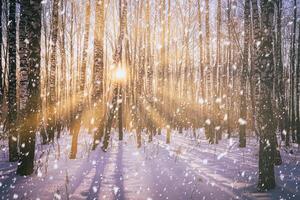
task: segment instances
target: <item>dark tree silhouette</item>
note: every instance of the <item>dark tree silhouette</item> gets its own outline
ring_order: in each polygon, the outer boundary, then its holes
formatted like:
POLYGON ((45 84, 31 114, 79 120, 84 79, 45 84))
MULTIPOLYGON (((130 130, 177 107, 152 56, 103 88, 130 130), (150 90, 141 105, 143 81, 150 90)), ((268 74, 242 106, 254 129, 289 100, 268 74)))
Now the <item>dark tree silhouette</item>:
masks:
POLYGON ((250 17, 251 19, 250 12, 250 0, 246 0, 245 2, 244 11, 244 34, 245 32, 244 41, 243 64, 243 65, 241 77, 241 89, 240 110, 240 123, 239 127, 240 131, 239 136, 239 146, 241 147, 245 147, 246 145, 246 123, 243 122, 246 121, 247 115, 247 91, 246 93, 247 87, 246 89, 247 83, 247 72, 249 61, 249 50, 250 30, 250 17))
POLYGON ((8 80, 9 78, 8 101, 8 120, 9 142, 9 159, 12 163, 12 161, 17 161, 18 157, 17 143, 18 137, 18 136, 16 128, 17 124, 17 99, 16 88, 17 84, 16 73, 16 54, 17 50, 16 35, 16 2, 15 0, 11 0, 10 2, 9 0, 9 15, 8 36, 9 61, 9 75, 8 80))
MULTIPOLYGON (((20 32, 26 30, 24 34, 28 40, 28 44, 21 44, 27 46, 27 52, 24 47, 24 51, 20 52, 20 56, 22 60, 26 60, 29 67, 28 70, 28 99, 25 110, 26 110, 22 120, 23 121, 22 130, 20 134, 20 158, 18 167, 17 174, 22 175, 29 175, 33 173, 34 167, 35 141, 36 133, 39 123, 39 118, 38 118, 40 111, 41 107, 40 88, 40 78, 41 46, 41 0, 32 1, 26 0, 28 1, 22 1, 20 5, 21 7, 20 32)), ((24 43, 24 40, 19 42, 24 43)))
POLYGON ((2 1, 0 1, 0 56, 1 54, 0 59, 0 121, 2 121, 2 110, 4 95, 3 79, 3 75, 2 58, 2 39, 3 41, 2 36, 2 10, 3 4, 2 6, 2 1))
POLYGON ((273 42, 273 24, 274 8, 273 1, 263 0, 261 7, 261 18, 262 30, 265 31, 260 31, 259 35, 261 43, 258 48, 259 53, 256 60, 254 60, 257 72, 260 77, 260 92, 258 100, 257 98, 258 108, 258 124, 260 135, 259 144, 260 142, 259 151, 259 173, 258 190, 267 190, 275 188, 274 161, 274 157, 276 150, 276 133, 275 135, 276 127, 276 123, 275 123, 271 100, 273 87, 273 71, 275 67, 274 63, 272 46, 273 42))

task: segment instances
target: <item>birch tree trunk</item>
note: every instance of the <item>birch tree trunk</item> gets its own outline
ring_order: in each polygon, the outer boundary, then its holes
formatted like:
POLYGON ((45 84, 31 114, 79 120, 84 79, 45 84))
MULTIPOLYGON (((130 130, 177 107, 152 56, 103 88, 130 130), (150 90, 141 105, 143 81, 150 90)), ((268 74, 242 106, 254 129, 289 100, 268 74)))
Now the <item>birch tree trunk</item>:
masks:
POLYGON ((210 57, 210 15, 210 2, 211 1, 207 0, 205 2, 206 6, 206 10, 205 13, 206 17, 205 17, 206 37, 206 75, 207 79, 206 83, 207 91, 207 97, 208 105, 207 103, 208 110, 207 108, 208 115, 207 113, 208 118, 206 120, 206 126, 205 131, 207 135, 209 142, 209 143, 213 144, 214 142, 214 131, 213 129, 214 125, 214 121, 212 117, 213 94, 212 85, 213 81, 211 64, 210 57))
POLYGON ((228 38, 229 46, 228 44, 227 60, 226 81, 228 86, 227 87, 226 94, 227 92, 227 100, 226 104, 227 108, 225 117, 224 118, 226 122, 227 127, 227 131, 228 137, 229 139, 231 136, 232 129, 231 126, 231 112, 230 107, 232 99, 232 88, 229 86, 231 78, 232 52, 232 28, 231 22, 232 18, 231 9, 231 1, 229 0, 227 2, 228 6, 227 13, 227 26, 228 38))
MULTIPOLYGON (((109 142, 111 129, 114 116, 117 105, 118 102, 117 102, 119 94, 119 88, 117 83, 113 83, 113 90, 111 104, 112 105, 110 109, 107 114, 108 115, 107 120, 107 122, 105 128, 105 132, 102 149, 103 151, 107 151, 108 146, 109 142)), ((127 0, 122 0, 122 11, 120 19, 120 31, 117 43, 117 46, 114 53, 113 58, 113 62, 115 66, 119 66, 118 65, 121 60, 122 50, 122 44, 125 34, 125 24, 127 21, 127 0)))
POLYGON ((245 35, 244 36, 244 45, 243 60, 243 64, 241 78, 241 89, 240 93, 241 93, 240 106, 240 110, 239 137, 239 147, 246 147, 246 128, 247 108, 247 101, 246 103, 247 97, 247 72, 249 61, 249 50, 250 30, 250 0, 245 0, 244 15, 244 31, 245 35))
POLYGON ((3 40, 2 36, 3 38, 2 31, 2 10, 3 4, 2 6, 2 1, 0 1, 0 121, 2 124, 3 110, 2 112, 3 106, 4 93, 3 82, 3 75, 2 58, 2 46, 3 40))
POLYGON ((66 50, 65 40, 66 30, 66 21, 67 13, 66 11, 67 7, 66 5, 67 1, 65 0, 60 0, 61 12, 62 13, 60 19, 60 42, 61 64, 61 73, 60 88, 61 86, 60 95, 61 99, 60 100, 59 119, 57 120, 57 124, 56 128, 57 132, 57 138, 60 138, 60 135, 64 125, 65 125, 66 114, 67 110, 66 106, 67 98, 67 71, 66 50))
POLYGON ((93 81, 94 79, 93 97, 93 101, 96 108, 97 113, 93 116, 95 116, 95 122, 99 124, 94 136, 93 149, 95 149, 103 135, 104 123, 104 115, 105 117, 104 111, 103 90, 104 84, 103 86, 104 60, 104 30, 105 26, 104 13, 104 7, 105 1, 103 0, 98 0, 97 2, 96 0, 96 5, 95 10, 96 8, 95 21, 95 29, 94 36, 95 34, 94 45, 94 74, 93 81))
POLYGON ((9 3, 9 12, 8 35, 8 43, 9 59, 8 90, 8 116, 7 123, 8 121, 9 144, 9 162, 17 161, 18 157, 17 142, 18 138, 18 134, 16 129, 17 123, 17 94, 16 86, 17 88, 16 65, 17 48, 16 37, 16 25, 17 27, 16 20, 16 0, 11 0, 9 3))
POLYGON ((290 125, 288 132, 287 130, 286 141, 286 146, 290 146, 290 133, 292 136, 292 141, 295 142, 295 117, 296 119, 295 112, 295 77, 296 57, 296 36, 297 16, 297 2, 298 1, 294 0, 294 14, 293 21, 292 34, 290 58, 290 99, 290 121, 289 125, 290 125))
POLYGON ((58 27, 58 8, 59 0, 54 0, 53 2, 52 15, 51 34, 52 32, 51 43, 51 50, 52 50, 50 63, 51 61, 50 72, 50 80, 49 82, 50 86, 49 97, 50 95, 48 106, 48 133, 49 141, 52 142, 54 141, 55 128, 56 118, 56 99, 57 101, 56 94, 56 77, 57 59, 56 55, 57 53, 57 49, 58 27))
POLYGON ((259 53, 255 61, 256 71, 260 77, 260 85, 261 89, 260 92, 259 99, 257 99, 258 107, 258 125, 260 133, 259 160, 259 171, 258 190, 267 190, 275 188, 274 162, 274 158, 276 147, 275 141, 276 139, 276 128, 272 106, 271 96, 273 88, 273 77, 274 63, 272 46, 273 42, 273 31, 274 1, 266 0, 262 1, 261 11, 262 9, 261 18, 262 30, 259 34, 260 40, 261 42, 258 48, 259 53))
POLYGON ((90 19, 91 1, 89 0, 86 2, 85 27, 85 31, 83 49, 83 60, 82 65, 80 70, 80 74, 79 95, 79 102, 77 110, 77 113, 73 122, 74 131, 72 137, 72 141, 71 150, 69 158, 72 159, 76 159, 78 138, 80 130, 82 127, 84 119, 82 118, 85 107, 85 94, 86 74, 86 68, 88 60, 88 49, 89 43, 90 23, 90 19))
MULTIPOLYGON (((26 114, 23 120, 24 124, 23 125, 22 134, 20 134, 20 159, 17 170, 17 174, 22 175, 29 175, 33 173, 34 167, 35 141, 35 135, 39 124, 39 120, 38 116, 41 111, 40 84, 40 77, 41 45, 40 43, 41 39, 41 0, 37 0, 35 1, 21 1, 21 8, 22 16, 20 19, 20 26, 25 25, 27 29, 26 38, 29 40, 27 52, 30 54, 24 54, 24 52, 20 52, 20 57, 26 57, 27 62, 29 67, 28 74, 28 99, 26 107, 26 114), (21 22, 25 20, 25 23, 21 22)), ((24 30, 25 27, 20 28, 20 30, 24 30)), ((25 42, 24 40, 19 42, 25 42)))
MULTIPOLYGON (((205 93, 205 87, 204 82, 205 84, 204 78, 205 80, 204 71, 204 61, 203 40, 202 23, 202 19, 201 4, 201 0, 198 0, 197 2, 198 20, 199 38, 199 59, 200 77, 200 98, 201 98, 200 101, 204 102, 206 98, 205 93)), ((202 105, 202 117, 204 120, 205 112, 205 107, 206 106, 202 105)))
POLYGON ((285 97, 285 88, 286 90, 285 83, 284 70, 283 66, 282 55, 282 24, 281 26, 282 20, 282 0, 278 0, 276 5, 277 13, 277 42, 276 47, 277 45, 276 51, 277 53, 276 58, 277 64, 276 62, 278 81, 277 79, 278 86, 277 88, 278 92, 277 94, 279 111, 278 122, 279 130, 281 134, 281 138, 284 142, 285 140, 285 134, 288 130, 288 120, 288 112, 285 97))
POLYGON ((221 35, 222 13, 221 4, 221 0, 218 0, 217 5, 217 41, 216 60, 216 64, 214 68, 214 104, 215 122, 215 142, 218 143, 218 140, 221 139, 222 132, 221 131, 221 111, 220 107, 221 102, 217 100, 222 98, 221 97, 221 71, 222 62, 221 49, 221 44, 222 40, 221 35))
POLYGON ((298 60, 296 70, 296 134, 296 141, 299 146, 300 144, 300 25, 298 28, 298 54, 297 58, 298 60))

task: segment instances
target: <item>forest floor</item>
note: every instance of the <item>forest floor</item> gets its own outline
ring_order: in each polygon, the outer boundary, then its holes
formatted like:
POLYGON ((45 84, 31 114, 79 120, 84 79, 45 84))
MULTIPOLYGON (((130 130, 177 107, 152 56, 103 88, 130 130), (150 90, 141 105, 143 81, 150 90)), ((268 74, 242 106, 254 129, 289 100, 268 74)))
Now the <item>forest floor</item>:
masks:
POLYGON ((188 130, 181 135, 173 131, 170 146, 165 143, 165 133, 155 136, 152 143, 148 143, 146 138, 143 138, 143 144, 141 148, 136 148, 136 139, 134 133, 126 133, 123 141, 117 141, 116 136, 112 138, 109 150, 105 153, 98 147, 95 151, 91 151, 92 136, 81 132, 78 148, 77 159, 71 161, 68 157, 70 151, 71 137, 64 133, 59 141, 51 145, 36 145, 36 169, 34 174, 28 177, 21 177, 16 175, 17 163, 9 163, 7 156, 7 146, 5 141, 1 142, 0 159, 0 199, 98 199, 124 199, 153 200, 160 199, 179 200, 192 199, 196 200, 259 199, 276 199, 280 200, 287 199, 300 199, 300 152, 295 145, 291 154, 290 149, 280 148, 283 162, 281 166, 276 167, 276 178, 277 188, 265 193, 257 192, 256 187, 258 172, 258 147, 256 138, 247 138, 247 147, 242 149, 238 148, 238 138, 224 139, 216 145, 209 145, 205 139, 202 131, 198 130, 196 139, 188 130))

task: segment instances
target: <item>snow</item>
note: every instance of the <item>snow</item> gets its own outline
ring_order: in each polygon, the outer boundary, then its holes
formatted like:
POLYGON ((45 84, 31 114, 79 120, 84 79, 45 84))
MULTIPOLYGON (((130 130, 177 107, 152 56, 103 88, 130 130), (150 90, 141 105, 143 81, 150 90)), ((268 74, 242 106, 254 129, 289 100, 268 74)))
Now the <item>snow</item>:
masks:
POLYGON ((92 136, 82 131, 79 141, 77 159, 70 160, 69 157, 71 137, 66 133, 57 141, 53 144, 43 146, 37 143, 36 168, 35 173, 27 178, 15 175, 17 164, 7 162, 7 148, 3 148, 0 158, 0 199, 67 199, 67 195, 71 199, 143 199, 147 200, 162 199, 247 199, 299 199, 300 167, 299 168, 300 153, 295 146, 292 154, 282 146, 281 153, 284 163, 276 168, 276 179, 277 185, 276 189, 263 193, 257 192, 256 187, 258 172, 258 147, 256 138, 247 138, 247 147, 242 149, 238 148, 238 138, 224 139, 215 145, 208 144, 204 137, 203 129, 198 129, 195 137, 189 129, 180 134, 176 131, 171 132, 171 144, 166 144, 166 130, 162 131, 164 135, 155 135, 152 143, 148 143, 146 136, 143 136, 142 148, 137 148, 135 134, 126 133, 123 141, 117 141, 117 133, 113 138, 107 153, 103 153, 99 146, 95 151, 91 151, 92 136))

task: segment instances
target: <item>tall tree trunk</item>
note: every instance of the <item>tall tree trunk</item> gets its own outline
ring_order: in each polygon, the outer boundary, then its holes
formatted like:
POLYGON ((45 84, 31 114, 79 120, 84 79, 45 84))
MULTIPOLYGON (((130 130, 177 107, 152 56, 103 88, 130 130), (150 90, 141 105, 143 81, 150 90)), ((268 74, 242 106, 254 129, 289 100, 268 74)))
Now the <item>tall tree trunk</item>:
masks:
MULTIPOLYGON (((43 31, 42 29, 44 42, 43 44, 45 57, 44 60, 45 72, 43 73, 45 78, 44 83, 44 94, 48 94, 49 92, 49 69, 50 49, 50 39, 51 35, 49 30, 48 21, 48 15, 47 10, 49 5, 45 4, 42 8, 42 23, 43 31)), ((47 120, 43 120, 41 132, 42 142, 43 145, 48 143, 48 137, 46 124, 47 120)), ((49 96, 47 95, 42 99, 45 101, 44 104, 45 107, 43 117, 48 120, 48 114, 49 116, 47 105, 49 96)), ((21 29, 20 32, 22 32, 21 29)), ((19 39, 22 40, 22 38, 19 39)), ((22 46, 19 47, 22 48, 22 46)), ((22 27, 21 25, 20 28, 22 27)), ((21 33, 20 36, 21 38, 21 33)))
MULTIPOLYGON (((137 146, 141 148, 142 143, 141 139, 141 135, 142 133, 144 120, 142 108, 142 103, 141 99, 143 96, 143 89, 144 79, 143 81, 144 73, 144 60, 143 56, 144 51, 142 42, 143 36, 143 27, 140 21, 138 21, 138 29, 136 37, 138 38, 138 49, 137 54, 138 58, 137 59, 136 81, 136 94, 138 98, 136 98, 136 105, 137 109, 135 109, 135 113, 133 113, 137 116, 135 117, 135 121, 137 125, 137 146)), ((138 12, 140 17, 144 16, 143 15, 143 3, 141 0, 138 5, 138 12)))
MULTIPOLYGON (((107 151, 108 146, 109 142, 111 129, 114 116, 117 105, 118 95, 119 95, 118 88, 119 88, 117 83, 113 83, 113 90, 111 104, 112 106, 107 114, 108 116, 107 122, 105 128, 105 132, 102 149, 103 151, 107 151)), ((127 20, 127 0, 121 0, 123 1, 122 8, 122 12, 120 20, 120 31, 117 43, 117 46, 114 53, 113 58, 113 62, 115 66, 118 66, 119 62, 121 62, 122 48, 122 44, 125 34, 125 27, 127 20)))
POLYGON ((212 83, 213 75, 212 77, 213 72, 210 63, 211 65, 210 56, 210 8, 210 2, 211 1, 207 0, 205 2, 206 6, 205 17, 206 37, 206 73, 207 81, 206 79, 207 94, 207 98, 208 104, 206 105, 207 107, 207 113, 208 119, 206 119, 206 124, 205 131, 207 135, 210 144, 214 143, 214 128, 213 130, 214 125, 214 121, 212 118, 212 112, 213 98, 212 83))
POLYGON ((95 34, 94 45, 94 74, 93 81, 94 79, 93 97, 96 109, 95 121, 100 124, 99 125, 97 131, 95 132, 93 145, 93 149, 95 149, 100 140, 103 135, 104 123, 104 112, 103 89, 103 84, 104 78, 103 80, 104 66, 104 41, 103 43, 104 37, 104 30, 105 26, 104 13, 104 0, 98 0, 97 2, 96 0, 96 5, 95 10, 96 8, 95 21, 95 29, 94 36, 95 34))
POLYGON ((160 83, 158 87, 160 87, 160 92, 159 94, 162 101, 164 100, 165 75, 166 56, 165 40, 166 30, 166 17, 165 13, 166 7, 165 3, 166 4, 165 0, 161 0, 160 3, 161 3, 160 8, 160 13, 161 29, 162 29, 160 41, 161 48, 160 51, 160 78, 159 76, 160 83))
MULTIPOLYGON (((166 61, 166 76, 167 86, 170 90, 172 85, 170 81, 171 74, 170 65, 170 48, 171 32, 171 28, 170 30, 171 24, 171 2, 172 1, 168 0, 168 13, 166 10, 167 16, 167 38, 166 61)), ((170 105, 171 104, 167 104, 166 106, 170 105)), ((170 94, 168 96, 170 99, 170 94)), ((189 4, 190 6, 190 2, 188 2, 189 4)), ((167 109, 169 109, 168 106, 167 109)))
MULTIPOLYGON (((203 105, 206 98, 205 93, 205 87, 204 82, 205 84, 204 78, 205 80, 204 71, 204 58, 203 41, 202 23, 201 0, 198 0, 197 6, 198 10, 198 20, 199 38, 199 59, 200 77, 200 95, 201 93, 200 99, 203 103, 203 105)), ((202 110, 201 115, 203 120, 206 113, 205 112, 205 107, 206 106, 202 105, 202 110)))
MULTIPOLYGON (((170 65, 170 34, 171 12, 171 2, 172 1, 168 0, 168 13, 166 10, 167 16, 167 43, 166 58, 166 62, 165 66, 166 70, 165 71, 166 75, 165 80, 166 78, 166 86, 169 90, 167 97, 169 100, 171 97, 171 83, 170 76, 171 78, 170 72, 171 74, 170 65)), ((168 145, 171 141, 171 129, 170 125, 169 125, 165 128, 167 129, 166 142, 168 145)), ((166 108, 167 111, 171 111, 172 110, 171 105, 171 103, 167 104, 163 104, 166 108)), ((188 1, 189 6, 191 5, 190 1, 188 1)), ((167 115, 166 119, 169 120, 168 116, 167 115)), ((192 83, 191 86, 193 87, 192 83)), ((170 124, 169 122, 167 123, 170 124)), ((188 20, 190 20, 189 18, 188 20)), ((166 114, 168 114, 167 112, 166 114)))
POLYGON ((247 72, 249 61, 248 62, 249 54, 249 50, 250 30, 250 0, 245 0, 244 15, 244 34, 245 32, 244 39, 244 45, 243 60, 243 64, 241 76, 241 88, 240 111, 239 134, 239 147, 246 147, 246 128, 247 108, 247 101, 246 103, 247 97, 247 72))
MULTIPOLYGON (((19 25, 19 39, 18 37, 19 43, 19 47, 18 51, 22 54, 22 56, 20 56, 19 78, 19 85, 20 83, 19 90, 19 100, 20 104, 19 107, 20 109, 19 114, 22 119, 22 115, 26 114, 26 107, 28 95, 28 80, 29 82, 28 76, 29 64, 27 56, 23 56, 29 54, 28 43, 22 42, 27 40, 28 34, 28 30, 27 28, 28 24, 26 20, 19 20, 23 23, 19 25)), ((19 17, 23 17, 22 15, 19 17)))
POLYGON ((82 65, 80 70, 80 74, 79 95, 79 103, 76 116, 73 122, 74 128, 74 132, 72 136, 72 141, 71 150, 69 158, 71 159, 75 159, 76 158, 77 150, 77 146, 79 133, 84 120, 82 117, 83 117, 83 113, 86 106, 85 105, 85 98, 84 91, 85 93, 86 75, 86 68, 88 60, 88 54, 90 26, 90 19, 91 1, 89 0, 86 3, 85 25, 85 31, 83 49, 83 60, 82 65))
POLYGON ((65 40, 66 28, 66 22, 67 12, 64 11, 67 9, 66 5, 67 1, 65 0, 60 0, 61 12, 61 16, 60 20, 61 20, 60 28, 61 32, 60 37, 60 43, 61 63, 61 79, 60 81, 61 89, 60 93, 61 97, 60 102, 63 102, 58 106, 60 107, 59 118, 57 121, 57 138, 59 138, 64 125, 65 125, 66 114, 67 110, 66 106, 67 98, 66 93, 67 95, 67 71, 66 52, 65 40))
MULTIPOLYGON (((147 75, 146 86, 146 93, 147 103, 148 101, 151 107, 153 106, 153 69, 151 47, 151 16, 151 9, 150 0, 147 0, 146 3, 146 13, 145 11, 146 19, 146 39, 145 37, 146 43, 146 61, 145 59, 146 65, 146 71, 147 75)), ((148 118, 147 121, 147 128, 149 136, 149 140, 147 141, 151 142, 153 138, 154 127, 153 120, 153 119, 148 118)))
MULTIPOLYGON (((21 135, 20 133, 20 161, 17 170, 17 174, 22 175, 29 175, 33 173, 34 167, 35 139, 35 135, 39 122, 38 117, 41 110, 40 85, 40 76, 41 46, 40 42, 41 38, 41 0, 34 1, 21 1, 21 10, 22 16, 20 19, 20 26, 26 25, 27 32, 25 32, 29 41, 28 46, 28 50, 24 52, 20 52, 20 58, 23 57, 28 63, 29 68, 28 73, 28 100, 25 111, 27 111, 23 119, 23 130, 21 135)), ((20 27, 20 30, 25 30, 25 27, 20 27)), ((23 43, 26 41, 19 41, 23 43)))
POLYGON ((260 94, 260 88, 258 84, 259 84, 260 77, 259 76, 256 72, 257 65, 256 61, 259 53, 258 50, 259 44, 261 44, 261 40, 260 35, 261 30, 260 23, 258 5, 258 1, 256 0, 252 0, 253 24, 253 32, 252 57, 253 64, 252 65, 252 73, 251 75, 253 87, 252 89, 253 91, 253 95, 252 97, 254 101, 255 106, 254 107, 254 111, 253 116, 254 114, 255 123, 254 121, 255 128, 258 132, 258 136, 260 133, 258 129, 258 124, 257 117, 258 119, 257 105, 255 102, 257 102, 259 98, 260 94))
POLYGON ((72 128, 73 115, 74 107, 74 94, 72 93, 76 93, 75 84, 76 80, 75 76, 76 72, 73 71, 76 71, 71 69, 74 68, 75 68, 74 63, 74 34, 75 36, 74 29, 74 24, 75 8, 74 1, 71 1, 71 8, 70 30, 71 37, 70 38, 70 76, 71 78, 69 98, 70 98, 70 104, 69 123, 71 135, 73 133, 72 128))
POLYGON ((296 128, 297 136, 296 134, 297 144, 300 145, 300 104, 299 106, 300 102, 300 25, 298 28, 298 60, 296 70, 296 128))
POLYGON ((54 141, 55 128, 56 118, 56 71, 57 59, 56 55, 57 53, 57 49, 58 27, 58 8, 59 0, 54 0, 53 3, 52 11, 52 15, 51 34, 52 32, 51 39, 51 49, 52 51, 51 56, 50 77, 50 81, 49 82, 50 86, 49 97, 50 95, 48 106, 48 131, 49 141, 54 141))
MULTIPOLYGON (((226 74, 227 78, 226 79, 227 85, 231 84, 230 83, 231 78, 232 58, 232 30, 231 19, 232 21, 231 6, 231 0, 228 0, 227 2, 228 6, 227 13, 227 22, 228 40, 229 42, 227 56, 227 67, 226 74)), ((227 130, 228 138, 232 137, 231 136, 232 129, 231 128, 231 112, 230 107, 231 109, 232 93, 232 89, 230 86, 227 86, 227 100, 226 104, 227 108, 226 113, 226 117, 224 117, 227 125, 227 130)))
POLYGON ((150 14, 151 16, 150 0, 147 0, 146 5, 146 24, 147 42, 147 54, 146 58, 147 76, 147 86, 148 90, 147 93, 149 98, 151 99, 153 95, 153 67, 151 61, 151 31, 150 14))
POLYGON ((278 79, 277 81, 278 85, 277 90, 278 90, 277 97, 279 102, 278 105, 279 111, 278 120, 279 130, 281 134, 281 137, 284 142, 285 138, 285 134, 288 130, 288 113, 287 106, 285 100, 285 81, 283 64, 282 57, 282 24, 281 26, 282 20, 282 0, 278 0, 276 6, 278 15, 277 16, 277 40, 276 47, 277 45, 276 51, 277 53, 276 58, 277 64, 276 62, 278 79))
POLYGON ((251 129, 254 134, 258 137, 258 135, 256 127, 256 116, 255 97, 255 85, 256 85, 255 81, 254 77, 255 78, 253 59, 254 51, 254 43, 253 30, 254 24, 253 20, 251 20, 250 35, 249 41, 250 45, 250 64, 251 62, 249 73, 249 79, 250 93, 251 111, 251 129))
MULTIPOLYGON (((122 141, 123 139, 123 89, 122 82, 119 83, 118 96, 118 120, 119 136, 119 140, 122 141)), ((119 0, 119 14, 120 22, 122 21, 122 11, 123 7, 122 0, 119 0)), ((124 20, 124 29, 126 29, 127 23, 127 17, 125 17, 124 20)), ((122 50, 120 53, 120 59, 121 67, 123 67, 122 64, 123 64, 122 59, 122 50)), ((123 28, 120 23, 120 34, 122 32, 122 28, 123 28)))
POLYGON ((3 4, 2 6, 2 1, 0 1, 0 123, 2 123, 2 118, 3 110, 2 112, 3 106, 4 93, 3 82, 3 75, 2 58, 2 42, 3 44, 2 39, 3 41, 2 35, 3 37, 2 32, 2 8, 3 4))
POLYGON ((17 105, 16 84, 17 86, 16 79, 16 55, 17 50, 16 37, 16 2, 15 0, 11 0, 9 3, 9 20, 8 31, 9 65, 9 75, 8 80, 9 78, 8 99, 8 120, 9 142, 9 160, 10 162, 15 161, 18 159, 18 155, 17 144, 18 134, 16 129, 17 123, 17 105))
POLYGON ((222 60, 221 51, 221 39, 222 41, 221 34, 222 12, 221 7, 221 0, 218 0, 217 5, 217 42, 216 61, 216 65, 214 68, 214 104, 215 122, 216 120, 215 127, 215 142, 218 143, 218 140, 221 139, 221 114, 220 105, 222 103, 217 100, 221 98, 221 72, 220 74, 222 63, 221 65, 222 60))
POLYGON ((274 68, 273 51, 273 24, 274 8, 273 1, 263 0, 261 8, 262 11, 261 16, 262 30, 259 35, 254 37, 260 38, 261 43, 258 48, 259 53, 255 61, 256 71, 260 77, 260 85, 261 89, 260 92, 259 99, 257 99, 258 107, 258 125, 260 133, 259 160, 259 171, 258 190, 267 190, 275 188, 274 162, 274 158, 276 147, 276 127, 272 107, 272 102, 271 98, 273 87, 273 72, 274 68))
POLYGON ((292 135, 292 141, 295 142, 295 102, 295 77, 296 49, 296 36, 297 16, 297 2, 298 1, 294 0, 294 13, 293 22, 292 33, 291 48, 291 52, 290 57, 291 55, 290 66, 290 109, 290 121, 289 125, 290 125, 288 132, 287 130, 286 141, 286 146, 289 146, 290 144, 290 132, 292 135))

